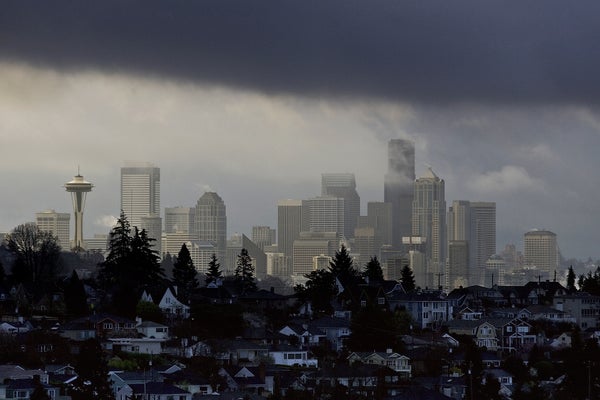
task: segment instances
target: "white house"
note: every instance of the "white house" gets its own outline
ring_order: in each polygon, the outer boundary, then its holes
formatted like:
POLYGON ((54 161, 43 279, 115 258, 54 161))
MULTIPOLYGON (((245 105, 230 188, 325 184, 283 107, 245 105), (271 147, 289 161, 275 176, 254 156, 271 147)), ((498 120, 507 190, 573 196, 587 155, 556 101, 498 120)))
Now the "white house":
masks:
POLYGON ((143 321, 142 322, 140 318, 136 326, 136 330, 145 337, 149 338, 164 339, 169 339, 169 328, 165 325, 160 324, 152 321, 143 321))
POLYGON ((130 353, 143 354, 158 354, 162 353, 162 346, 166 339, 148 338, 130 338, 124 337, 122 338, 111 338, 105 343, 103 345, 106 350, 118 351, 118 350, 130 353))
POLYGON ((278 365, 295 366, 318 367, 318 360, 313 358, 309 358, 308 351, 300 349, 297 347, 285 345, 279 345, 270 349, 269 350, 268 354, 272 359, 274 364, 278 365))
POLYGON ((190 307, 186 305, 177 299, 176 294, 174 294, 171 288, 167 288, 160 301, 158 305, 161 310, 166 314, 170 316, 176 316, 184 318, 190 318, 190 307))
POLYGON ((127 400, 135 397, 144 400, 171 400, 175 399, 180 400, 191 400, 193 395, 189 392, 178 387, 160 382, 144 382, 146 383, 129 384, 125 385, 117 392, 116 397, 117 400, 127 400))

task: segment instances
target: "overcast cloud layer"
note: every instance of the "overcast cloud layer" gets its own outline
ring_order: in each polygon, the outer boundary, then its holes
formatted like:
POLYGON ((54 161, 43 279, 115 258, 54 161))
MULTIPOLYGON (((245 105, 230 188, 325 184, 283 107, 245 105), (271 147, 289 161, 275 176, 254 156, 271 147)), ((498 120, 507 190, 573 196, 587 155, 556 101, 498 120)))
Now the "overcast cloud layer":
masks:
POLYGON ((321 172, 355 172, 362 202, 382 201, 387 140, 398 137, 416 140, 418 176, 427 162, 446 182, 446 202, 461 199, 498 202, 498 249, 508 242, 521 246, 524 231, 542 227, 557 232, 563 255, 600 258, 597 247, 600 218, 597 211, 600 126, 598 107, 600 53, 597 42, 600 26, 595 21, 600 5, 595 2, 564 3, 556 1, 487 2, 473 1, 445 2, 347 1, 307 2, 265 1, 163 1, 44 2, 4 1, 0 15, 0 166, 4 182, 0 204, 0 231, 7 231, 47 208, 70 213, 72 205, 62 186, 81 167, 82 174, 96 185, 87 202, 84 232, 104 232, 119 209, 119 169, 125 160, 151 161, 161 168, 162 206, 192 206, 206 189, 216 190, 227 204, 229 232, 249 233, 252 225, 276 225, 276 202, 284 198, 306 198, 319 194, 321 172))

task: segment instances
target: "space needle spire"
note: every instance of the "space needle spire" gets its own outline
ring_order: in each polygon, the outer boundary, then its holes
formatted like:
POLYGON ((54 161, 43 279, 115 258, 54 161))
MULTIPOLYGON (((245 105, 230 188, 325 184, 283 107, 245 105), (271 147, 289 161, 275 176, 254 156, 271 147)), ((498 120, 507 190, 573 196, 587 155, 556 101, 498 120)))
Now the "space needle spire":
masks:
POLYGON ((73 180, 66 182, 64 186, 67 192, 71 193, 75 220, 75 232, 73 244, 73 250, 80 250, 84 248, 83 235, 83 212, 85 205, 86 194, 92 190, 93 185, 89 182, 85 181, 78 168, 78 173, 73 180))

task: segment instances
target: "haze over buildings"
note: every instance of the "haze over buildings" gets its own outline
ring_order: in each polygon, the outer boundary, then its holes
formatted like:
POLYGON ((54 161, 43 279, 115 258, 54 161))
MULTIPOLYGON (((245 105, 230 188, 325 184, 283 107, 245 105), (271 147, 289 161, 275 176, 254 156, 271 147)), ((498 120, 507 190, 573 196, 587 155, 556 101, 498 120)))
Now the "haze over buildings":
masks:
POLYGON ((61 0, 46 4, 10 1, 3 9, 0 96, 1 167, 6 173, 0 209, 0 231, 9 231, 42 209, 65 211, 64 192, 56 190, 80 163, 95 186, 84 214, 86 235, 107 232, 119 211, 119 167, 124 159, 150 160, 161 167, 162 204, 191 206, 204 191, 216 191, 227 202, 229 231, 248 233, 253 225, 277 226, 275 208, 279 198, 305 199, 319 194, 319 175, 332 171, 354 172, 362 203, 382 200, 388 141, 399 139, 414 142, 415 176, 423 174, 423 163, 430 163, 446 184, 446 198, 492 201, 497 204, 497 243, 520 243, 523 233, 536 226, 547 226, 559 235, 561 252, 567 257, 600 258, 595 232, 600 222, 596 199, 600 198, 600 186, 591 184, 600 162, 594 151, 600 145, 599 58, 595 43, 600 27, 594 19, 600 5, 587 1, 569 5, 569 13, 555 0, 533 5, 521 2, 489 4, 470 0, 450 4, 372 3, 334 0, 317 4, 268 2, 261 3, 233 2, 120 3, 118 18, 110 6, 74 7, 72 2, 61 0))

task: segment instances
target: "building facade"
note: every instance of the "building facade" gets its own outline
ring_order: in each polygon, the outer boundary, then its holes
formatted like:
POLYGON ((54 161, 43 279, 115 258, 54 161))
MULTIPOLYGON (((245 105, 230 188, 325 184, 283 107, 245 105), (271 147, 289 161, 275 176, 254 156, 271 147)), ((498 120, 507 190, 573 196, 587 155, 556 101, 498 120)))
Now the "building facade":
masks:
POLYGON ((524 262, 526 266, 535 266, 538 271, 543 274, 542 279, 549 279, 559 267, 559 251, 556 234, 547 230, 533 230, 524 234, 524 262))
POLYGON ((446 216, 445 185, 444 181, 435 174, 430 167, 428 171, 421 177, 416 180, 414 186, 414 196, 412 216, 412 236, 425 238, 425 250, 427 265, 428 282, 427 286, 431 287, 438 282, 445 281, 439 278, 445 273, 446 249, 447 244, 446 239, 446 216))
POLYGON ((54 210, 47 210, 37 213, 36 214, 36 224, 41 231, 49 232, 50 233, 58 238, 58 244, 65 250, 71 249, 70 236, 70 213, 58 213, 54 210))
POLYGON ((141 230, 146 228, 142 222, 142 217, 153 216, 160 216, 160 168, 157 167, 150 163, 138 163, 128 162, 125 166, 121 168, 121 209, 126 216, 132 228, 137 226, 141 230))
POLYGON ((214 192, 205 192, 199 199, 196 206, 196 215, 195 222, 197 238, 201 241, 208 241, 213 242, 216 248, 215 254, 223 265, 225 261, 227 241, 227 229, 226 207, 224 202, 220 196, 214 192))
POLYGON ((356 183, 354 174, 348 173, 326 173, 322 175, 322 188, 321 195, 335 197, 344 199, 344 230, 343 235, 347 238, 352 238, 357 224, 357 220, 360 215, 360 197, 356 190, 356 183))
POLYGON ((402 139, 394 139, 389 141, 388 146, 388 170, 384 177, 384 202, 392 204, 392 245, 397 248, 402 248, 402 237, 411 236, 412 232, 412 210, 414 190, 415 172, 415 149, 414 142, 402 139))

